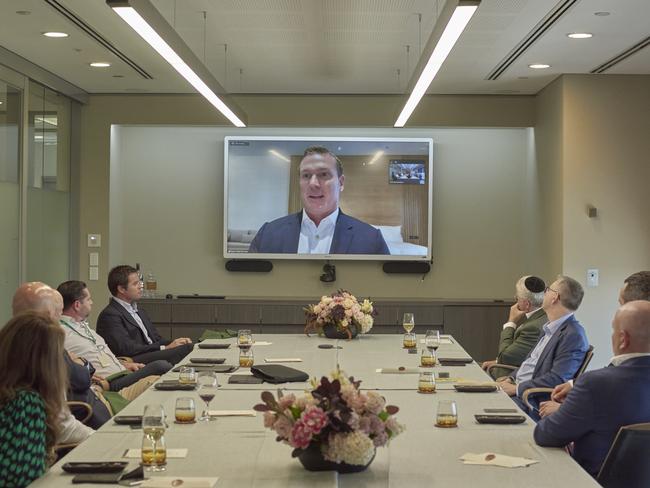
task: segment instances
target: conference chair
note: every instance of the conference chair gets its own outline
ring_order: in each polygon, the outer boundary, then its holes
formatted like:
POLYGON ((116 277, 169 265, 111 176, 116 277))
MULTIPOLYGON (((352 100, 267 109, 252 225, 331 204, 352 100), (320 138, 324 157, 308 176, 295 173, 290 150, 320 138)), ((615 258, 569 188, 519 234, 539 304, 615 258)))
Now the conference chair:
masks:
MULTIPOLYGON (((74 416, 81 422, 85 424, 91 417, 93 413, 93 409, 91 405, 85 402, 77 401, 67 401, 66 404, 72 413, 73 409, 77 415, 74 416), (82 416, 79 412, 83 412, 84 410, 86 414, 82 416)), ((61 443, 59 444, 55 444, 54 451, 56 455, 57 461, 63 457, 73 449, 79 445, 79 443, 61 443)))
MULTIPOLYGON (((530 388, 524 391, 521 397, 523 402, 528 408, 532 410, 533 408, 529 402, 529 397, 532 395, 546 395, 550 396, 554 388, 548 388, 538 387, 536 388, 530 388)), ((573 378, 574 381, 586 370, 589 364, 593 357, 593 353, 594 347, 590 345, 586 353, 582 363, 580 367, 577 371, 573 378)))
POLYGON ((611 447, 596 479, 605 488, 647 488, 650 484, 650 446, 650 423, 640 423, 621 427, 611 447))

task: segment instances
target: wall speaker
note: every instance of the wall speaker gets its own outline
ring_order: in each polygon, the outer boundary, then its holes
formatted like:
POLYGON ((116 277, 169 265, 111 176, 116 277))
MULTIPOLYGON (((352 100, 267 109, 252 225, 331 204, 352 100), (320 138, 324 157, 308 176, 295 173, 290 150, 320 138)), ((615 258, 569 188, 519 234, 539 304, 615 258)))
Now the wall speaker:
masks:
POLYGON ((390 274, 395 273, 404 273, 421 274, 425 274, 429 272, 431 268, 430 264, 428 262, 412 261, 396 261, 392 262, 385 262, 383 265, 383 271, 390 274))
POLYGON ((271 261, 263 260, 230 260, 226 262, 225 266, 228 271, 235 272, 269 272, 273 269, 273 265, 271 261))

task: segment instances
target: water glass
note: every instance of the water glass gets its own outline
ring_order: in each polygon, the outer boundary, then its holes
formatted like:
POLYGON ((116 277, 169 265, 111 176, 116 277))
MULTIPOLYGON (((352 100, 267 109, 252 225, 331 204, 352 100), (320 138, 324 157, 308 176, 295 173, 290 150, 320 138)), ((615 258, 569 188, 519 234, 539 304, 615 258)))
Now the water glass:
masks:
POLYGON ((184 366, 180 368, 179 379, 179 383, 188 384, 192 384, 196 383, 196 370, 192 367, 184 366))
POLYGON ((436 389, 435 377, 432 372, 421 372, 419 376, 418 383, 418 392, 426 394, 430 394, 435 393, 436 389))
POLYGON ((175 408, 175 418, 177 423, 194 423, 195 421, 196 413, 195 402, 193 398, 189 397, 180 397, 176 399, 175 408))
POLYGON ((436 420, 436 426, 438 427, 447 428, 456 427, 458 421, 457 410, 457 406, 455 401, 451 400, 440 400, 438 404, 436 420))
POLYGON ((249 368, 253 366, 254 362, 254 357, 253 353, 252 348, 240 348, 239 357, 239 366, 243 368, 249 368))
POLYGON ((420 360, 421 360, 420 365, 423 367, 434 367, 436 364, 436 358, 434 350, 425 348, 422 350, 420 360))

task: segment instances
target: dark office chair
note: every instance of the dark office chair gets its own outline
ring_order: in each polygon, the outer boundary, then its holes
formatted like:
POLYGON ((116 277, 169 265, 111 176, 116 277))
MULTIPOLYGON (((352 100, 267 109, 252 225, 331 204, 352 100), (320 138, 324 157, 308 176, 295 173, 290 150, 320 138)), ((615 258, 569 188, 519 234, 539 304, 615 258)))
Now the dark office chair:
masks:
MULTIPOLYGON (((522 401, 529 409, 533 409, 529 402, 529 397, 532 395, 541 395, 543 394, 549 396, 549 398, 554 388, 547 388, 539 387, 537 388, 530 388, 524 391, 522 395, 522 401)), ((586 353, 582 363, 580 367, 577 371, 573 378, 574 382, 587 368, 594 355, 593 351, 594 347, 590 345, 586 353)))
POLYGON ((597 477, 597 481, 605 488, 646 488, 650 486, 650 440, 650 423, 640 423, 621 427, 610 449, 597 477))

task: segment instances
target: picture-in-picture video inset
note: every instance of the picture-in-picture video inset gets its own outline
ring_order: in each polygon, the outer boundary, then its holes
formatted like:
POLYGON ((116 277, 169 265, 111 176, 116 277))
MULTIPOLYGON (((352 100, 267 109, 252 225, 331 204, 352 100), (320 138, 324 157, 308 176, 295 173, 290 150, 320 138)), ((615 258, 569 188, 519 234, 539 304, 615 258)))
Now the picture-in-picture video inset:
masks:
POLYGON ((225 137, 224 254, 225 258, 330 259, 428 260, 431 256, 431 223, 432 139, 367 138, 225 137))

